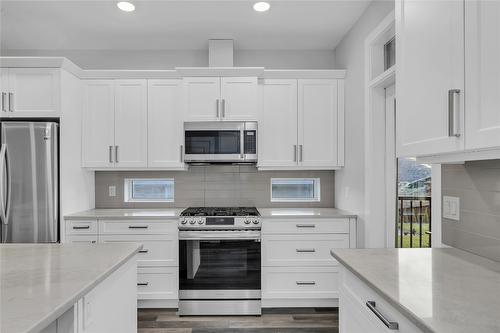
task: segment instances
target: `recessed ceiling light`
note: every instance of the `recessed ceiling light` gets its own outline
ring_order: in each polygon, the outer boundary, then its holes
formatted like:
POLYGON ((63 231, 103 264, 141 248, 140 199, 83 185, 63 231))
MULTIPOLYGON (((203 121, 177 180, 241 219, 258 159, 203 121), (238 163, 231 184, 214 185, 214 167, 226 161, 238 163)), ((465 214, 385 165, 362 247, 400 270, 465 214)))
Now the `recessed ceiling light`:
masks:
POLYGON ((119 2, 117 3, 117 7, 121 10, 127 12, 131 12, 135 10, 135 5, 129 2, 122 1, 124 2, 119 2))
POLYGON ((258 12, 264 12, 269 10, 270 8, 270 4, 267 2, 258 2, 254 4, 253 9, 258 12))

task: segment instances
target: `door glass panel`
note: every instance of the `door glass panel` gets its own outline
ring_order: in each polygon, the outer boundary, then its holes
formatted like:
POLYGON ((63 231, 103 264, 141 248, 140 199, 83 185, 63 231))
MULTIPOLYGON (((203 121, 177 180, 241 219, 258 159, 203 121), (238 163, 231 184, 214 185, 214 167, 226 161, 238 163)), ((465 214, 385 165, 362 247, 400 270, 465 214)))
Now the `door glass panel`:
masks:
POLYGON ((186 154, 240 154, 240 131, 185 131, 185 146, 186 154))
POLYGON ((179 240, 179 261, 180 271, 179 276, 180 286, 180 290, 258 290, 261 286, 260 280, 261 276, 260 242, 252 240, 179 240))

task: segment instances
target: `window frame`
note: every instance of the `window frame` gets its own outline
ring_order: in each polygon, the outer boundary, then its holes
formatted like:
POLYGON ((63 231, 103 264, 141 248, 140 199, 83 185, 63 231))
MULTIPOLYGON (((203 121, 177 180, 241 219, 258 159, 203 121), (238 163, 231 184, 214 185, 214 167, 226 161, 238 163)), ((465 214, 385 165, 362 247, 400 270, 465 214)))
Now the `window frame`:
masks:
POLYGON ((306 202, 304 203, 321 202, 321 191, 320 178, 270 178, 270 201, 273 202, 306 202), (273 198, 273 180, 284 181, 295 181, 293 182, 302 181, 313 181, 314 185, 314 194, 313 198, 273 198))
POLYGON ((156 203, 175 202, 175 178, 124 178, 124 202, 133 202, 152 203, 156 203), (173 197, 170 199, 143 199, 133 198, 132 195, 133 189, 132 191, 133 181, 172 181, 173 197))

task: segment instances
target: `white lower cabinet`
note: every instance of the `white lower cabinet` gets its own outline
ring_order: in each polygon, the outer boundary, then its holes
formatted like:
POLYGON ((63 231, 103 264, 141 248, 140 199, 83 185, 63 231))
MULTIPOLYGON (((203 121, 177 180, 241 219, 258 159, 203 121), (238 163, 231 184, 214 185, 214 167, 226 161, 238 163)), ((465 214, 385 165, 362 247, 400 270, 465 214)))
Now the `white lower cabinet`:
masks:
POLYGON ((340 265, 340 288, 339 311, 339 332, 344 333, 388 333, 392 332, 413 333, 421 333, 423 331, 415 325, 366 284, 344 267, 340 265), (389 324, 397 325, 397 328, 388 328, 389 324))
POLYGON ((66 243, 97 243, 130 242, 142 244, 142 248, 137 255, 137 293, 138 307, 144 308, 153 307, 177 307, 178 299, 178 229, 176 220, 102 219, 96 220, 66 220, 66 243))
POLYGON ((339 264, 330 254, 331 248, 356 248, 356 218, 330 218, 284 219, 268 219, 263 221, 262 238, 262 301, 263 307, 329 307, 338 305, 339 291, 339 264))

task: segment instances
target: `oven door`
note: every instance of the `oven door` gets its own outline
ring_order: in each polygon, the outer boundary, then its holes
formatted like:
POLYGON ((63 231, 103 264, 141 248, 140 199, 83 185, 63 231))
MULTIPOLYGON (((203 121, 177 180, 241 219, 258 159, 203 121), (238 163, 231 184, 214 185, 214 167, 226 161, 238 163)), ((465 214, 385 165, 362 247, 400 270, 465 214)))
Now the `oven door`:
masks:
POLYGON ((261 254, 260 231, 179 231, 179 300, 250 299, 261 299, 261 254))
POLYGON ((242 162, 245 160, 244 151, 244 139, 245 123, 237 122, 200 122, 198 123, 185 123, 184 138, 185 136, 185 156, 184 160, 187 162, 242 162))

